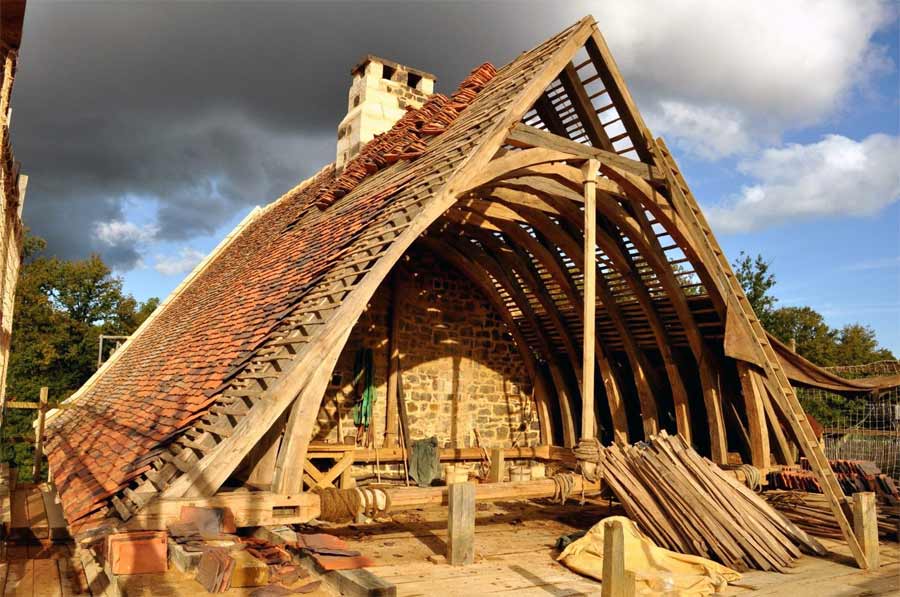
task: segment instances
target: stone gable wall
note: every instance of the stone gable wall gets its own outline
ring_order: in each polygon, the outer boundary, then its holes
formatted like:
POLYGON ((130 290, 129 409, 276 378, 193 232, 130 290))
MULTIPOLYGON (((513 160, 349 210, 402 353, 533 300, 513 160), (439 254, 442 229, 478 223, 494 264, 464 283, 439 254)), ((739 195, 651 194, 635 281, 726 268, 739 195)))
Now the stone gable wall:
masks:
MULTIPOLYGON (((467 447, 475 445, 473 430, 477 427, 482 447, 496 447, 539 444, 539 428, 529 380, 516 347, 506 332, 503 322, 477 288, 463 276, 431 254, 414 248, 403 266, 412 275, 406 276, 402 291, 403 303, 399 310, 399 341, 402 354, 402 381, 413 440, 435 435, 443 447, 467 447)), ((374 374, 377 396, 373 414, 376 443, 380 446, 383 440, 389 348, 388 335, 391 285, 387 280, 375 295, 354 329, 336 368, 319 415, 317 440, 337 441, 337 408, 341 411, 343 436, 352 438, 356 432, 351 413, 354 397, 352 389, 353 369, 357 350, 371 347, 374 358, 374 374)))

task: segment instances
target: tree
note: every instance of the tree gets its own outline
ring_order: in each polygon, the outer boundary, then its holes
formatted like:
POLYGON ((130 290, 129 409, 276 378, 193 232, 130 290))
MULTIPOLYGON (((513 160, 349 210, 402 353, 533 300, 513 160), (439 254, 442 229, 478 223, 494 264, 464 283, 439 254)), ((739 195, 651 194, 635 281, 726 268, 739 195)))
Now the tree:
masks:
POLYGON ((777 298, 770 292, 776 283, 775 275, 769 272, 770 263, 760 255, 753 257, 741 252, 733 267, 750 304, 765 329, 786 344, 795 341, 797 353, 818 365, 823 366, 863 364, 881 360, 895 359, 891 351, 879 347, 874 330, 859 324, 848 325, 839 330, 833 329, 826 324, 823 316, 810 307, 777 307, 777 298))
POLYGON ((750 304, 763 326, 768 329, 777 299, 769 293, 776 283, 774 275, 769 272, 770 263, 763 259, 762 255, 758 255, 754 258, 741 251, 733 266, 736 275, 750 304))
POLYGON ((895 360, 894 356, 890 350, 878 346, 875 332, 872 328, 859 324, 847 324, 837 334, 837 343, 835 353, 835 364, 865 364, 885 360, 895 360))
MULTIPOLYGON (((99 334, 130 335, 158 304, 158 298, 142 303, 122 291, 122 279, 114 275, 97 254, 83 260, 68 261, 42 255, 46 244, 41 238, 28 235, 24 243, 23 259, 16 290, 12 337, 7 382, 7 396, 9 400, 36 400, 41 386, 48 386, 51 403, 63 400, 83 384, 95 371, 99 334)), ((4 434, 13 435, 27 434, 34 416, 33 411, 10 410, 6 415, 4 434)), ((30 446, 18 443, 14 460, 22 466, 30 462, 30 446)))
POLYGON ((771 311, 766 328, 769 332, 783 342, 789 344, 793 339, 796 343, 796 352, 805 358, 821 366, 835 365, 835 354, 837 335, 837 331, 832 329, 826 324, 822 315, 809 307, 782 307, 771 311))

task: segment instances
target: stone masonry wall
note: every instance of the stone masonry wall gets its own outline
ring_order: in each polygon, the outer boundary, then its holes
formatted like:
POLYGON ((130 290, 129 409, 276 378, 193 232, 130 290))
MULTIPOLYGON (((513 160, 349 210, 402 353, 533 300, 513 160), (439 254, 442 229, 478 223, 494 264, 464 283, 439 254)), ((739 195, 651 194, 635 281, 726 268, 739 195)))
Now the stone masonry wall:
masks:
MULTIPOLYGON (((408 275, 401 294, 403 302, 399 310, 399 343, 402 356, 402 381, 413 440, 435 435, 443 447, 468 447, 476 445, 473 431, 477 427, 482 447, 494 447, 535 445, 539 443, 539 428, 529 380, 516 347, 506 332, 502 321, 478 289, 463 276, 434 256, 413 247, 404 265, 408 275)), ((391 292, 391 283, 387 280, 377 292, 355 327, 335 370, 318 418, 317 440, 337 441, 337 408, 342 412, 341 426, 345 439, 357 433, 350 413, 355 397, 352 390, 353 370, 356 354, 361 348, 372 348, 374 358, 374 377, 377 393, 373 416, 376 444, 380 446, 383 440, 389 351, 388 320, 391 292)))

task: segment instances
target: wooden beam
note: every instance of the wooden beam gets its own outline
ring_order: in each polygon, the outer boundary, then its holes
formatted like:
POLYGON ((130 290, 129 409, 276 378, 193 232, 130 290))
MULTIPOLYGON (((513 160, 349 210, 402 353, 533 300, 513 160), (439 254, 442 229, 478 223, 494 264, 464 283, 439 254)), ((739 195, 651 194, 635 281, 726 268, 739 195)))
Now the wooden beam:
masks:
MULTIPOLYGON (((602 302, 622 342, 631 366, 641 407, 642 423, 645 436, 655 435, 659 430, 658 415, 655 393, 651 386, 652 367, 632 336, 624 316, 603 277, 599 274, 597 287, 602 302)), ((533 227, 553 243, 574 261, 576 267, 584 268, 585 258, 583 247, 569 234, 541 212, 534 212, 529 215, 529 220, 533 227)))
POLYGON ((618 155, 600 148, 587 146, 543 130, 520 123, 512 128, 506 141, 514 146, 526 148, 543 148, 580 157, 584 159, 593 158, 606 162, 654 183, 662 182, 665 178, 657 168, 649 164, 618 155))
POLYGON ((853 495, 853 522, 854 532, 865 556, 867 570, 877 570, 880 566, 878 520, 876 509, 876 496, 874 492, 859 492, 853 495))
POLYGON ((771 460, 768 428, 766 424, 766 415, 759 383, 754 377, 758 375, 752 367, 743 361, 736 361, 737 370, 741 385, 749 431, 751 465, 766 471, 771 468, 771 460))
POLYGON ((389 314, 389 352, 386 403, 385 429, 383 447, 395 447, 398 443, 398 434, 399 376, 401 355, 399 346, 400 326, 400 320, 402 309, 403 292, 401 288, 400 272, 396 269, 392 273, 390 286, 391 290, 389 314))
MULTIPOLYGON (((340 355, 352 330, 352 326, 347 326, 341 336, 339 341, 329 347, 323 347, 321 361, 309 364, 311 372, 296 400, 291 406, 282 441, 278 451, 272 485, 272 490, 281 494, 294 494, 303 489, 303 467, 306 461, 306 449, 312 436, 313 424, 319 411, 324 393, 340 355), (298 454, 302 450, 303 456, 298 459, 298 454)), ((193 495, 209 495, 219 489, 200 483, 195 484, 193 495)))
POLYGON ((448 515, 448 546, 447 561, 452 566, 466 566, 474 563, 475 517, 475 485, 468 482, 451 484, 448 489, 449 508, 448 515))
POLYGON ((560 74, 559 78, 591 142, 594 147, 614 152, 614 147, 601 123, 584 87, 571 61, 560 74))
POLYGON ((279 524, 307 523, 321 515, 319 496, 312 493, 300 493, 292 495, 283 495, 271 492, 234 491, 222 493, 206 498, 159 498, 152 500, 125 524, 125 529, 138 530, 166 530, 169 523, 179 520, 182 507, 186 506, 216 508, 228 507, 234 515, 236 527, 269 526, 279 524))
MULTIPOLYGON (((498 228, 512 241, 510 246, 523 248, 538 263, 546 270, 561 289, 583 324, 584 310, 582 297, 577 291, 574 281, 562 263, 558 253, 551 250, 536 238, 517 225, 494 220, 498 228)), ((614 441, 621 444, 628 444, 628 426, 624 403, 620 388, 621 384, 616 371, 609 359, 606 349, 595 336, 594 354, 606 394, 612 420, 614 441)))
MULTIPOLYGON (((615 227, 603 225, 596 232, 596 242, 612 263, 613 267, 629 287, 641 309, 652 332, 665 367, 673 399, 677 429, 687 441, 691 441, 692 434, 689 411, 689 397, 671 348, 673 343, 659 315, 652 299, 636 266, 627 250, 619 233, 615 227)), ((586 229, 584 221, 576 204, 566 198, 570 195, 562 185, 532 177, 525 187, 542 198, 559 212, 560 217, 583 233, 586 229)), ((618 206, 615 201, 605 198, 604 203, 611 202, 618 206)))
POLYGON ((598 161, 591 159, 583 167, 584 181, 584 201, 585 205, 584 216, 584 250, 585 254, 583 292, 584 296, 583 337, 583 366, 581 439, 596 439, 596 422, 594 412, 594 365, 595 357, 594 353, 596 314, 596 246, 596 179, 599 168, 598 161))
POLYGON ((604 524, 603 557, 602 576, 601 597, 633 597, 635 593, 635 578, 633 572, 629 573, 625 568, 625 546, 623 525, 621 520, 607 520, 604 524))

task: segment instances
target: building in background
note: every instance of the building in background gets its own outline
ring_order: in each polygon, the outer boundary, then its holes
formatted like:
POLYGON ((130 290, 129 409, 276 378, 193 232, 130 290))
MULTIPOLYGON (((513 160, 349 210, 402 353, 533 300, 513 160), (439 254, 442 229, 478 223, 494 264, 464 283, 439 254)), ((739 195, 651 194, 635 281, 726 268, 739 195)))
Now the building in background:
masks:
MULTIPOLYGON (((6 379, 11 338, 15 291, 22 254, 24 232, 21 218, 27 180, 14 156, 10 142, 11 98, 21 40, 26 0, 0 0, 0 406, 6 401, 6 379)), ((2 407, 0 407, 0 423, 2 423, 2 407)))

